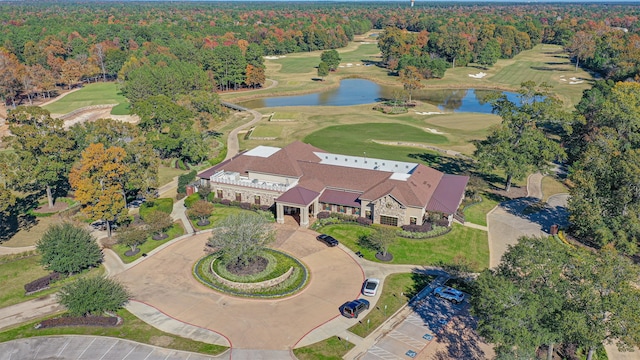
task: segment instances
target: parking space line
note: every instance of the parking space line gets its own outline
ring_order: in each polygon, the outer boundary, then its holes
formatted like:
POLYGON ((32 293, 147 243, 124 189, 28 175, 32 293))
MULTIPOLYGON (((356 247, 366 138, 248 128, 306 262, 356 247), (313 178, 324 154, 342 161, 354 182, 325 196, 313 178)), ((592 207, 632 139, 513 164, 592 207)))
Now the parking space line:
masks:
POLYGON ((71 340, 70 337, 61 348, 57 355, 57 357, 60 357, 62 353, 66 348, 67 347, 71 340))
POLYGON ((39 351, 42 346, 41 345, 37 345, 39 346, 36 349, 36 350, 35 354, 33 358, 34 360, 38 359, 38 357, 39 351))
POLYGON ((136 344, 135 345, 122 359, 123 360, 127 358, 127 357, 140 345, 136 344))
POLYGON ((404 343, 412 347, 420 348, 420 349, 425 346, 425 342, 421 341, 409 336, 395 330, 392 330, 388 335, 392 338, 399 341, 404 343))
POLYGON ((98 338, 94 337, 93 339, 82 352, 78 357, 77 359, 80 359, 82 356, 96 340, 98 338))
POLYGON ((117 339, 112 345, 103 355, 99 360, 102 360, 110 351, 117 343, 118 341, 117 339))
POLYGON ((147 360, 149 357, 154 351, 153 347, 152 349, 151 347, 149 354, 142 360, 147 360))
POLYGON ((368 352, 377 357, 382 358, 380 359, 390 360, 399 359, 393 354, 386 350, 376 346, 372 346, 368 351, 368 352))

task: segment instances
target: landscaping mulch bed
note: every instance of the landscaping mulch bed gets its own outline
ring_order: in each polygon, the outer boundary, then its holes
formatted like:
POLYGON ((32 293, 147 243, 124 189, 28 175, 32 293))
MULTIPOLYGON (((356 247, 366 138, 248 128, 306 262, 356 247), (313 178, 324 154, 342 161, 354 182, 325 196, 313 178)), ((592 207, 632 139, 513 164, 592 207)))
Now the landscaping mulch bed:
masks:
POLYGON ((126 257, 127 256, 133 256, 139 253, 140 251, 140 249, 136 249, 135 251, 129 250, 124 253, 126 257))
POLYGON ((200 226, 206 226, 210 224, 211 222, 208 220, 203 220, 205 221, 200 220, 198 222, 197 220, 197 225, 200 226))
POLYGON ((119 325, 122 323, 122 319, 119 317, 63 317, 45 320, 39 323, 35 328, 39 329, 60 327, 77 326, 89 326, 110 327, 114 327, 119 325))
POLYGON ((393 256, 391 253, 387 252, 384 256, 381 252, 377 252, 375 255, 376 259, 379 259, 377 260, 388 262, 393 260, 393 256))
POLYGON ((168 236, 168 234, 164 233, 160 234, 156 234, 152 236, 152 239, 155 240, 163 240, 167 238, 168 236))
POLYGON ((268 264, 268 260, 265 258, 260 256, 256 256, 250 260, 246 266, 240 263, 231 263, 226 265, 226 270, 235 275, 243 276, 257 274, 265 270, 268 264))

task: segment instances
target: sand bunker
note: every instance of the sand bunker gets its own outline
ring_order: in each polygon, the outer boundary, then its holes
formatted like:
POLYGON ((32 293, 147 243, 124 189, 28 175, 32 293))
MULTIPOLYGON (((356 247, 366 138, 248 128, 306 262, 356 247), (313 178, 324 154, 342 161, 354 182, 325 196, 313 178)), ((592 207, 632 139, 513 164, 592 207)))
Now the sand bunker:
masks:
POLYGON ((468 74, 468 76, 474 78, 479 79, 484 77, 488 75, 487 74, 483 72, 479 72, 481 73, 473 74, 468 74))
POLYGON ((425 130, 434 134, 446 134, 443 132, 439 131, 435 129, 429 128, 424 128, 425 130))
POLYGON ((272 60, 276 60, 281 58, 285 58, 287 56, 282 55, 280 56, 264 56, 264 59, 272 60))
POLYGON ((444 114, 441 112, 415 112, 415 114, 420 115, 429 115, 444 114))

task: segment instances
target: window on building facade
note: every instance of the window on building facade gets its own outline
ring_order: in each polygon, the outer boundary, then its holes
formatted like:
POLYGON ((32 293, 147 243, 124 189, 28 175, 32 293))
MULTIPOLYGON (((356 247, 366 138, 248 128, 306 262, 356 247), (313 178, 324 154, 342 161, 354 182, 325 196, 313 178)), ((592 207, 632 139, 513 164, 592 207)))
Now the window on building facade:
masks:
POLYGON ((360 208, 353 208, 353 213, 354 215, 358 215, 359 217, 360 213, 360 208))
POLYGON ((261 204, 261 200, 259 195, 258 197, 257 194, 254 198, 254 202, 256 205, 260 205, 261 204))
POLYGON ((381 215, 380 218, 380 224, 385 225, 397 226, 398 222, 398 221, 397 217, 394 217, 381 215))
POLYGON ((223 198, 223 190, 217 190, 217 197, 219 198, 223 198))
POLYGON ((325 204, 327 203, 323 204, 323 210, 330 211, 331 211, 331 204, 325 204))
POLYGON ((343 213, 347 212, 346 211, 345 207, 343 206, 339 206, 338 208, 338 212, 343 213))
POLYGON ((237 202, 242 202, 242 194, 237 192, 235 195, 235 198, 237 202))
POLYGON ((417 223, 417 218, 415 217, 410 217, 410 224, 412 225, 416 225, 417 223))

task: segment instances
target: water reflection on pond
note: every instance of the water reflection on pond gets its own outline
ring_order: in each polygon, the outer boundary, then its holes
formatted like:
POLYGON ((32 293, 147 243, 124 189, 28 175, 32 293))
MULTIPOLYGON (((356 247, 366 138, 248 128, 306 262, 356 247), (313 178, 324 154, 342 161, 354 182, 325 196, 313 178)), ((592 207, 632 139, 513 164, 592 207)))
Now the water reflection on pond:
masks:
MULTIPOLYGON (((286 106, 347 106, 373 103, 399 97, 399 88, 382 86, 371 81, 362 79, 346 79, 341 81, 339 87, 322 92, 296 96, 276 97, 251 100, 239 104, 249 108, 281 107, 286 106)), ((491 113, 491 107, 486 101, 488 95, 498 92, 491 90, 469 89, 445 89, 441 90, 422 90, 414 92, 411 98, 436 105, 442 112, 468 112, 491 113)), ((517 103, 517 94, 506 92, 508 98, 517 103)))

